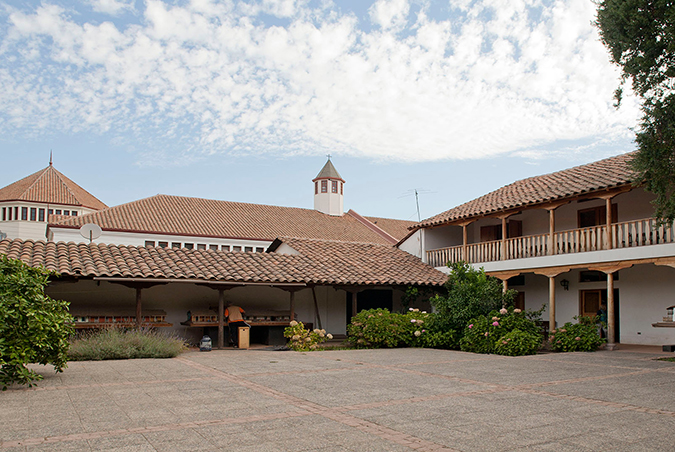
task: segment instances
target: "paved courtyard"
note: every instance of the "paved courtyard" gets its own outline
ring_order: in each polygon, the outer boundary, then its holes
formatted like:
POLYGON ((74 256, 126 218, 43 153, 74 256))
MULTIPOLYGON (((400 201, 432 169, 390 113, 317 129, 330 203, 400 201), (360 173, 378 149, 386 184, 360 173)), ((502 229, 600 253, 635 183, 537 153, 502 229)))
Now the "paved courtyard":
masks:
POLYGON ((56 375, 41 367, 46 379, 35 389, 12 388, 0 394, 0 451, 78 451, 101 450, 130 451, 306 451, 571 450, 675 450, 675 363, 653 360, 660 355, 625 351, 542 355, 514 358, 436 350, 396 349, 301 353, 264 350, 226 350, 207 353, 189 352, 171 360, 139 360, 71 363, 63 374, 56 375))

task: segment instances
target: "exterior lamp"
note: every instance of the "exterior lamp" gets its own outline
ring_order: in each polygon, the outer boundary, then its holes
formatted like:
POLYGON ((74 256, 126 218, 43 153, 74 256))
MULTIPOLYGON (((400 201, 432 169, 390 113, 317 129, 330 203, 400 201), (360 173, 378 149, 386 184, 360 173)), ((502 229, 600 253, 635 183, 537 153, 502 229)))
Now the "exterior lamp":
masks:
POLYGON ((204 335, 202 339, 200 341, 199 347, 200 351, 211 351, 212 349, 212 342, 211 338, 207 335, 204 335))
POLYGON ((564 290, 567 291, 569 290, 569 281, 565 279, 564 279, 560 281, 560 283, 564 290))

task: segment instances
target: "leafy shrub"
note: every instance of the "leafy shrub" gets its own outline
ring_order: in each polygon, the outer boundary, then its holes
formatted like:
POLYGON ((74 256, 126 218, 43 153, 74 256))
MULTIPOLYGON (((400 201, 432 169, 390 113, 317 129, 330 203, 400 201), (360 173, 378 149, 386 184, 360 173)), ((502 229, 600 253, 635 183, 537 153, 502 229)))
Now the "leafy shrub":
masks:
POLYGON ((44 365, 52 364, 57 372, 61 372, 66 366, 68 345, 68 338, 72 333, 72 316, 68 313, 68 302, 53 299, 44 294, 44 289, 52 273, 41 268, 33 268, 20 261, 1 256, 0 261, 0 384, 5 390, 12 382, 32 386, 34 381, 41 380, 42 376, 27 368, 26 364, 35 363, 44 365))
MULTIPOLYGON (((347 326, 348 339, 352 345, 358 348, 388 348, 408 346, 427 346, 428 329, 426 324, 432 315, 409 307, 409 311, 404 314, 392 313, 385 309, 374 309, 361 311, 352 318, 352 322, 347 326)), ((443 336, 434 336, 431 340, 435 343, 440 343, 447 338, 443 336)))
POLYGON ((328 335, 324 329, 315 329, 312 331, 305 329, 304 324, 293 320, 284 331, 284 337, 289 339, 288 345, 292 350, 299 351, 307 351, 317 349, 320 343, 333 338, 332 334, 328 333, 328 335))
POLYGON ((91 360, 101 360, 147 358, 173 358, 188 348, 185 339, 176 336, 164 334, 152 329, 105 328, 105 329, 89 331, 71 339, 70 349, 68 353, 69 358, 74 361, 91 360))
POLYGON ((541 329, 536 325, 536 321, 531 318, 531 313, 523 312, 519 309, 503 308, 499 311, 492 311, 487 315, 480 316, 471 320, 464 330, 464 334, 460 341, 461 350, 476 353, 496 353, 511 356, 518 356, 528 354, 535 354, 541 346, 542 340, 541 329))
POLYGON ((515 329, 501 337, 497 342, 494 351, 496 354, 510 356, 519 356, 536 354, 540 347, 541 347, 542 339, 540 334, 534 334, 515 329))
POLYGON ((593 351, 597 350, 599 346, 605 343, 605 339, 601 338, 599 334, 597 324, 599 320, 598 316, 582 316, 573 318, 579 322, 573 325, 570 321, 566 323, 560 328, 551 330, 549 334, 549 345, 551 350, 556 351, 568 352, 583 351, 593 351))
POLYGON ((464 262, 449 265, 452 270, 445 285, 447 292, 447 296, 437 295, 429 300, 438 317, 436 322, 439 330, 448 331, 446 330, 465 331, 466 326, 471 320, 494 310, 498 310, 504 306, 512 306, 516 291, 510 290, 504 293, 502 284, 498 279, 487 276, 482 269, 475 269, 470 265, 464 262))

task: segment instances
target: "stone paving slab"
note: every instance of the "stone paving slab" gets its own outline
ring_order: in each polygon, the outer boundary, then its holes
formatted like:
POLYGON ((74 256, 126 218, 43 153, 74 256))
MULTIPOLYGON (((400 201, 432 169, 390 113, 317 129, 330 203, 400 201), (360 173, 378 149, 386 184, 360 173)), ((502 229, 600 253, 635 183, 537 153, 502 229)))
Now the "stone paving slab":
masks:
POLYGON ((657 354, 618 351, 589 353, 549 354, 515 358, 437 350, 397 349, 393 350, 349 350, 302 353, 265 350, 217 350, 209 353, 189 352, 175 359, 92 362, 74 362, 61 374, 54 374, 49 367, 34 367, 46 377, 33 388, 12 387, 0 395, 0 451, 203 451, 222 450, 282 452, 287 451, 500 451, 673 450, 675 424, 674 363, 656 361, 657 354))

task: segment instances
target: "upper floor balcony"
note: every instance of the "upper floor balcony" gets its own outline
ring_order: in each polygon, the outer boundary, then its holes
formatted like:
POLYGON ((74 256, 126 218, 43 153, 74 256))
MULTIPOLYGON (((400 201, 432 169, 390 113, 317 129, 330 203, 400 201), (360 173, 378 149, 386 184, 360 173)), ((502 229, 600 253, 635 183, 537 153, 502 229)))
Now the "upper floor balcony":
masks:
POLYGON ((427 264, 437 267, 461 261, 472 263, 481 263, 557 255, 625 248, 641 247, 675 242, 675 233, 672 228, 664 225, 657 226, 657 220, 649 218, 588 227, 565 230, 548 233, 472 243, 430 250, 426 251, 427 264))

